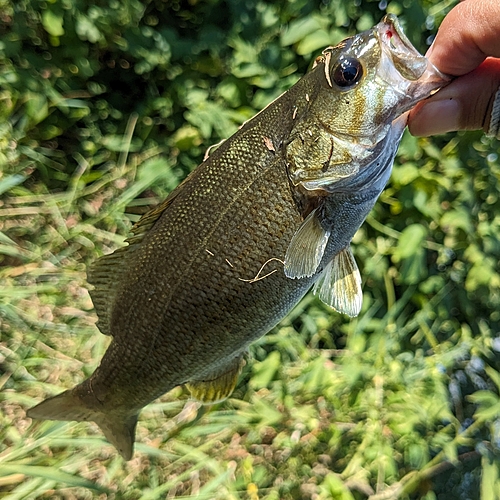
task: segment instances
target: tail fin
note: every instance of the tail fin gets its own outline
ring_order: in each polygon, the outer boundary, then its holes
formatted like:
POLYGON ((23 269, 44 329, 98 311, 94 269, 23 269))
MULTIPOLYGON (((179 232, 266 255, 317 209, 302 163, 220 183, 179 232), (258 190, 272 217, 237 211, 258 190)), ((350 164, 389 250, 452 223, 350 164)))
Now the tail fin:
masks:
POLYGON ((106 438, 118 451, 125 460, 130 460, 132 457, 135 438, 135 430, 138 418, 138 414, 128 415, 113 413, 107 414, 85 406, 74 390, 68 390, 57 396, 49 398, 27 411, 27 416, 34 419, 55 420, 94 421, 102 430, 106 438))

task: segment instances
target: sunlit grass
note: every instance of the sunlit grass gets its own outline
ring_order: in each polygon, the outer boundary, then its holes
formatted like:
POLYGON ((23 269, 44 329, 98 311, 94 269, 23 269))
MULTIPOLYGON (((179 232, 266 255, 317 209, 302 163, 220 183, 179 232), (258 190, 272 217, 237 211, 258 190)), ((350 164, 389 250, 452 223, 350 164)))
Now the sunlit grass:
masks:
MULTIPOLYGON (((468 329, 458 330, 441 343, 436 338, 444 323, 434 315, 452 289, 445 285, 419 312, 409 312, 408 305, 417 290, 412 286, 396 300, 392 280, 386 281, 386 297, 394 303, 382 317, 383 302, 367 299, 363 314, 356 320, 341 323, 310 296, 298 306, 280 326, 255 344, 254 355, 232 400, 209 409, 190 402, 180 387, 143 411, 137 432, 138 442, 133 460, 125 464, 93 423, 31 422, 23 412, 38 401, 77 383, 94 370, 110 340, 98 332, 85 281, 84 262, 121 244, 123 239, 106 228, 124 227, 123 209, 140 191, 116 180, 135 177, 136 164, 122 167, 119 178, 111 173, 98 190, 70 190, 66 193, 35 195, 23 192, 10 199, 4 210, 31 236, 22 245, 5 235, 6 255, 15 258, 18 264, 2 268, 2 340, 0 352, 4 373, 1 379, 0 462, 0 490, 5 498, 94 498, 100 495, 134 499, 181 498, 336 498, 337 493, 349 498, 403 498, 445 463, 459 460, 459 446, 468 446, 473 433, 461 429, 448 396, 449 372, 472 352, 491 353, 492 334, 486 329, 481 337, 472 338, 468 329), (100 204, 99 214, 82 217, 80 209, 95 204, 103 189, 109 202, 100 204), (348 343, 339 349, 331 336, 334 332, 348 343), (409 338, 416 350, 400 349, 409 338), (425 343, 428 353, 417 347, 425 343)), ((481 429, 482 419, 473 428, 481 429)))
MULTIPOLYGON (((351 320, 335 313, 309 295, 270 333, 254 343, 234 395, 224 403, 205 408, 191 401, 183 388, 176 388, 144 409, 138 425, 134 459, 125 463, 93 423, 30 421, 25 409, 82 381, 95 370, 110 340, 95 328, 96 317, 86 284, 86 268, 95 259, 123 245, 133 222, 170 192, 203 155, 203 145, 223 138, 298 77, 295 69, 306 64, 296 53, 310 54, 325 37, 341 37, 357 28, 358 18, 369 25, 381 13, 377 2, 362 2, 363 13, 351 2, 321 2, 322 16, 293 0, 284 4, 260 2, 254 19, 247 14, 248 3, 234 2, 234 27, 207 26, 224 41, 204 52, 191 37, 181 39, 201 57, 178 55, 158 73, 145 73, 144 101, 132 113, 99 99, 106 86, 81 68, 71 74, 79 96, 63 97, 49 79, 19 68, 16 78, 26 77, 27 95, 2 73, 0 124, 0 499, 161 499, 172 498, 274 500, 357 500, 462 498, 476 494, 485 500, 500 499, 500 292, 499 144, 478 134, 418 140, 405 134, 391 183, 353 241, 363 280, 364 302, 360 317, 351 320), (246 21, 256 30, 256 45, 241 39, 246 21), (231 47, 231 53, 219 55, 219 48, 231 47), (95 96, 80 90, 88 84, 95 96)), ((103 41, 112 29, 111 44, 122 30, 135 39, 144 6, 134 1, 102 8, 103 41)), ((436 23, 455 2, 446 0, 413 2, 407 28, 421 37, 420 19, 437 15, 436 23)), ((68 54, 46 40, 46 52, 29 37, 42 36, 38 13, 30 18, 40 31, 25 26, 17 33, 37 54, 50 52, 54 64, 66 68, 68 54)), ((140 64, 168 59, 168 49, 155 45, 140 64)), ((3 37, 0 52, 6 75, 13 62, 2 53, 10 39, 3 37)), ((112 78, 129 78, 133 70, 119 74, 119 59, 112 78)), ((202 12, 205 2, 189 3, 192 12, 202 12)), ((15 4, 4 1, 7 21, 15 4)), ((398 2, 390 2, 391 10, 405 10, 398 2)), ((63 27, 71 34, 69 19, 63 27)), ((154 32, 154 22, 144 31, 154 32)))

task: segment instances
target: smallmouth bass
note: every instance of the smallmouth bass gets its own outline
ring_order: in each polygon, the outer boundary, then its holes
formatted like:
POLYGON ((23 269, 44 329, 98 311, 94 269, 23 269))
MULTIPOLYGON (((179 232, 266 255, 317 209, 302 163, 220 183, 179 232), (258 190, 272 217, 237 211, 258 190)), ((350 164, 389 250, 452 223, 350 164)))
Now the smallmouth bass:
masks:
POLYGON ((158 206, 142 217, 134 227, 127 246, 97 260, 87 272, 100 331, 113 339, 94 374, 73 389, 48 399, 28 411, 28 417, 58 420, 96 421, 108 439, 126 460, 132 458, 137 420, 142 407, 176 386, 185 384, 195 398, 208 404, 226 399, 234 389, 248 345, 269 331, 297 304, 312 286, 319 298, 341 313, 356 317, 362 307, 361 277, 350 248, 351 240, 385 187, 406 121, 406 111, 449 81, 416 51, 402 32, 397 19, 389 15, 373 28, 326 49, 305 76, 227 139, 158 206))

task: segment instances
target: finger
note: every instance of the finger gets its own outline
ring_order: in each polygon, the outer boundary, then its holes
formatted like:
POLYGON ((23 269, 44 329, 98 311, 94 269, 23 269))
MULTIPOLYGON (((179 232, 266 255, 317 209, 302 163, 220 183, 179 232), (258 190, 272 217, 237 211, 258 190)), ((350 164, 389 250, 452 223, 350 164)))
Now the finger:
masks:
POLYGON ((411 111, 408 122, 409 130, 413 135, 426 136, 459 130, 469 130, 482 129, 490 133, 490 118, 494 100, 500 86, 500 59, 489 58, 473 71, 452 81, 449 85, 427 100, 422 102, 411 111))
POLYGON ((452 9, 442 22, 435 39, 427 55, 431 62, 444 73, 456 76, 463 75, 473 70, 488 56, 500 57, 500 0, 465 0, 452 9))

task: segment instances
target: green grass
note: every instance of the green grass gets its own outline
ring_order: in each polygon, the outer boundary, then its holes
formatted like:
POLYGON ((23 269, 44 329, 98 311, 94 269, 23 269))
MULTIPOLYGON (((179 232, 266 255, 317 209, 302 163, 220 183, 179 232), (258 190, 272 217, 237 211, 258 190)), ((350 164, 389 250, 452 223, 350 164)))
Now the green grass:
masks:
MULTIPOLYGON (((125 463, 93 423, 33 422, 24 415, 27 408, 80 382, 95 370, 110 339, 99 333, 85 278, 88 264, 122 245, 133 222, 150 207, 162 200, 203 157, 204 148, 224 137, 293 82, 304 71, 325 39, 333 40, 373 24, 380 16, 379 1, 271 2, 259 0, 253 8, 241 2, 229 2, 228 19, 218 19, 219 0, 168 9, 160 2, 127 2, 91 7, 75 2, 63 9, 60 3, 0 2, 3 12, 0 51, 0 449, 0 499, 163 499, 167 498, 348 500, 500 498, 500 245, 500 145, 476 132, 429 139, 404 138, 389 186, 353 241, 363 280, 364 302, 360 316, 353 320, 337 315, 310 295, 270 333, 255 343, 232 398, 212 407, 199 407, 178 387, 144 409, 137 430, 136 454, 125 463)), ((421 28, 432 19, 436 27, 454 1, 390 2, 392 12, 407 13, 406 30, 420 46, 430 32, 421 28)))
MULTIPOLYGON (((495 446, 487 437, 489 426, 497 425, 500 401, 496 392, 482 390, 471 397, 481 410, 474 411, 467 399, 452 400, 449 389, 453 374, 475 359, 495 360, 492 345, 494 335, 484 322, 475 336, 466 323, 455 329, 441 310, 454 288, 450 282, 440 289, 420 308, 408 307, 419 291, 416 285, 408 286, 403 294, 396 294, 394 278, 384 279, 387 305, 368 291, 361 317, 348 322, 308 296, 274 331, 257 342, 234 397, 224 404, 199 408, 179 387, 144 410, 137 430, 138 446, 133 460, 126 464, 104 440, 95 425, 85 423, 31 422, 23 412, 44 396, 52 395, 81 381, 94 370, 109 340, 98 332, 85 281, 84 263, 122 243, 114 232, 129 226, 122 210, 139 192, 131 179, 145 179, 141 192, 157 179, 146 174, 150 160, 135 159, 103 176, 97 188, 83 185, 57 193, 32 194, 25 189, 6 199, 2 209, 12 226, 3 228, 4 255, 13 263, 2 267, 1 311, 2 315, 0 423, 0 498, 105 498, 146 499, 173 498, 404 498, 456 467, 470 467, 479 485, 481 460, 490 473, 482 475, 482 488, 498 488, 495 446), (466 430, 461 423, 467 415, 475 420, 466 430), (99 213, 88 208, 100 204, 99 213), (24 240, 15 243, 20 232, 24 240)), ((491 368, 476 375, 499 384, 500 375, 491 368)), ((382 227, 388 238, 399 237, 401 233, 382 227)), ((376 251, 371 257, 372 263, 380 262, 383 256, 376 251)))

